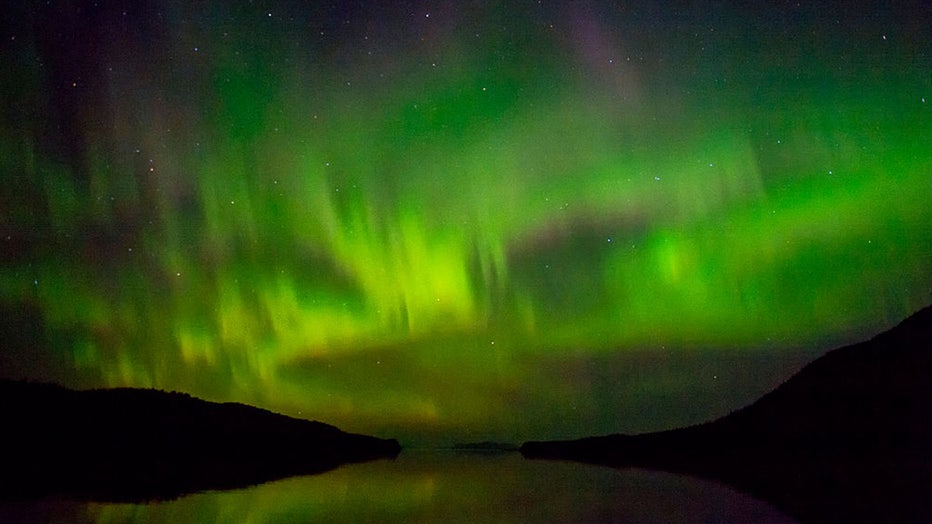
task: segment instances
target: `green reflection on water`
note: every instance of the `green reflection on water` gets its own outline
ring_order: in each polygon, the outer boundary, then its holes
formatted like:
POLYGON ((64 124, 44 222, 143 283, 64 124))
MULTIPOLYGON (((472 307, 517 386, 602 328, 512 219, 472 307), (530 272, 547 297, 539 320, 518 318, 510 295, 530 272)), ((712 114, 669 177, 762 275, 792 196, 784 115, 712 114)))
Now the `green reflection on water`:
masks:
POLYGON ((292 478, 240 490, 202 493, 172 501, 149 504, 90 504, 76 509, 90 522, 106 523, 127 522, 472 522, 597 522, 612 521, 657 522, 793 522, 767 504, 714 482, 665 473, 632 469, 621 470, 563 462, 529 461, 516 454, 490 454, 416 450, 404 452, 396 461, 381 461, 347 466, 321 475, 292 478))

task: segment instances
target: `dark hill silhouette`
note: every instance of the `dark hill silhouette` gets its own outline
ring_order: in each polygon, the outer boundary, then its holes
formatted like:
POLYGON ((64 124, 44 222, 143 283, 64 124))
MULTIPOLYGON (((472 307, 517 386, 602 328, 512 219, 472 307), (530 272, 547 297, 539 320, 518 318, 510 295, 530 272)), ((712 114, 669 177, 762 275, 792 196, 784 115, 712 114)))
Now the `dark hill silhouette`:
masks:
POLYGON ((32 497, 55 493, 87 499, 132 501, 170 498, 200 490, 242 487, 292 475, 322 472, 346 463, 396 456, 400 450, 399 442, 345 432, 327 424, 292 418, 242 404, 208 402, 180 393, 128 388, 103 390, 75 391, 55 385, 1 380, 0 385, 0 426, 2 430, 2 465, 0 469, 0 497, 32 497))
POLYGON ((527 442, 520 448, 525 457, 574 460, 620 467, 632 466, 666 470, 717 479, 770 502, 803 522, 932 522, 932 336, 932 306, 918 312, 894 328, 870 340, 828 352, 756 402, 718 420, 686 428, 639 435, 614 435, 569 441, 527 442))

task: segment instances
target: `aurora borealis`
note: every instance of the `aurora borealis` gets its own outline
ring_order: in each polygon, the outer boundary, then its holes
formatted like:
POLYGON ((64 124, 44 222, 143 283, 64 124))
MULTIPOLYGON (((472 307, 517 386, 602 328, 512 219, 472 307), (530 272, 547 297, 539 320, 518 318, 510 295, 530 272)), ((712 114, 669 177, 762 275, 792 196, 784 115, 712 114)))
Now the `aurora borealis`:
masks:
POLYGON ((139 386, 184 391, 207 399, 241 401, 359 431, 412 440, 558 438, 616 431, 645 431, 700 421, 744 405, 830 346, 871 336, 932 301, 932 11, 919 5, 742 7, 712 4, 668 10, 651 3, 405 3, 152 2, 53 2, 37 7, 19 1, 0 16, 0 314, 1 374, 84 387, 139 386))

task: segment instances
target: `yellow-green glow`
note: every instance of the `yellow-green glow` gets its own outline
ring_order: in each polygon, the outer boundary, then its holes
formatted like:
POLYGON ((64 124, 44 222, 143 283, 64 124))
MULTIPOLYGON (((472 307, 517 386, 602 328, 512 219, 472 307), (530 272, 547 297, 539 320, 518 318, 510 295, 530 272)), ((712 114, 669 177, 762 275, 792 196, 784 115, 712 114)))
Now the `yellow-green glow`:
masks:
MULTIPOLYGON (((519 438, 543 429, 558 437, 578 423, 609 430, 654 428, 677 420, 678 414, 617 422, 620 405, 676 396, 690 387, 738 405, 757 392, 757 378, 741 374, 742 363, 704 360, 686 386, 644 375, 643 398, 612 394, 609 373, 639 350, 727 350, 744 359, 780 359, 779 348, 808 348, 810 357, 832 343, 863 337, 900 319, 932 299, 932 133, 928 52, 928 35, 888 29, 891 38, 834 32, 821 44, 804 29, 792 29, 808 53, 764 30, 734 33, 755 19, 737 11, 718 21, 698 20, 647 34, 621 14, 525 7, 467 13, 451 8, 426 16, 287 11, 223 13, 175 7, 146 29, 147 10, 128 14, 131 26, 167 34, 151 40, 105 22, 75 66, 66 41, 25 28, 2 52, 14 69, 0 81, 6 118, 0 124, 0 163, 5 177, 0 200, 0 305, 8 316, 10 374, 53 378, 79 386, 157 386, 222 400, 239 400, 331 422, 349 429, 422 438, 459 433, 519 438), (705 374, 733 378, 721 391, 699 384, 705 374), (567 381, 552 374, 563 357, 575 371, 567 381), (834 53, 843 41, 847 59, 834 53)), ((53 11, 26 14, 36 28, 51 15, 81 35, 80 17, 53 11)))

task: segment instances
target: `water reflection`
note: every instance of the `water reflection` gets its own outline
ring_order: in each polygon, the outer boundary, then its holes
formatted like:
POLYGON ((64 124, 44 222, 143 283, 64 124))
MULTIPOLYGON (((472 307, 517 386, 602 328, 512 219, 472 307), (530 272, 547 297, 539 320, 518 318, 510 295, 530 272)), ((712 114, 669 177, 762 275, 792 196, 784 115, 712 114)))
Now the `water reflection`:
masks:
POLYGON ((524 460, 518 453, 484 454, 443 451, 408 450, 393 461, 386 460, 345 466, 321 475, 296 477, 240 490, 200 493, 172 501, 144 504, 113 504, 66 502, 50 500, 21 505, 15 511, 44 521, 123 522, 416 522, 793 522, 790 518, 765 503, 714 482, 667 473, 634 469, 620 470, 574 463, 524 460))

